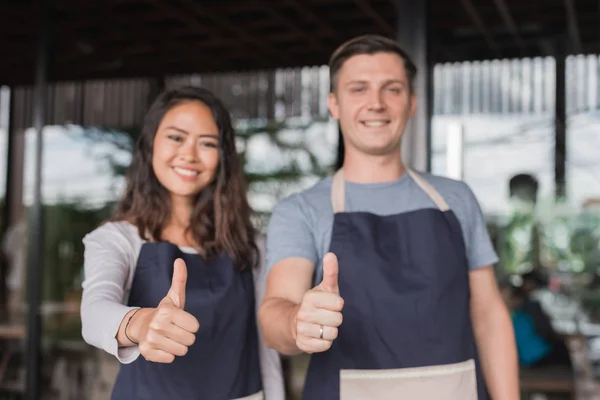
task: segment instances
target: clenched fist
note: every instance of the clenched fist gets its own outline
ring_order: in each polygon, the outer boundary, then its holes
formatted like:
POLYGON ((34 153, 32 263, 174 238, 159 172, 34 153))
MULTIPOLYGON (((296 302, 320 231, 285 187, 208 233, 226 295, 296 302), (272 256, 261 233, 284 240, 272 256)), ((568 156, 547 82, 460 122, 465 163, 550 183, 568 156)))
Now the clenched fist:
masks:
POLYGON ((189 347, 194 343, 196 338, 195 334, 199 329, 199 322, 194 316, 184 310, 185 302, 185 291, 187 279, 187 270, 185 262, 181 259, 177 259, 174 263, 174 269, 171 286, 166 296, 162 299, 157 308, 153 309, 149 312, 142 315, 135 325, 136 336, 139 343, 139 351, 144 358, 149 361, 164 363, 171 363, 176 356, 184 356, 187 352, 189 347))
POLYGON ((296 316, 296 344, 299 349, 307 353, 323 352, 329 349, 338 334, 338 328, 342 322, 342 312, 344 301, 339 295, 338 278, 338 259, 333 253, 327 253, 323 260, 323 280, 318 286, 305 293, 296 316))

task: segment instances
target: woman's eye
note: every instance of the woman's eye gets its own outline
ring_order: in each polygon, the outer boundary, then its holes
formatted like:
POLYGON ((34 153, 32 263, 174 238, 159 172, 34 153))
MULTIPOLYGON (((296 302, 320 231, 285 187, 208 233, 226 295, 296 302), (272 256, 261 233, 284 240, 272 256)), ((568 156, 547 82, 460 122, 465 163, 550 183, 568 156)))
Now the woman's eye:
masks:
POLYGON ((172 135, 168 136, 169 139, 177 142, 181 142, 183 139, 179 136, 175 135, 172 135))

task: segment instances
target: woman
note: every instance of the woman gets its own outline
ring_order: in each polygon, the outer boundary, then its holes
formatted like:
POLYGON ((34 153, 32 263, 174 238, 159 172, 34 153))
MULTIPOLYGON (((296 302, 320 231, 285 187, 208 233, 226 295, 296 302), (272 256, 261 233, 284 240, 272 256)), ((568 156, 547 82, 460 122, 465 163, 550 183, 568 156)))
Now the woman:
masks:
POLYGON ((112 399, 284 399, 278 354, 265 347, 257 329, 255 314, 264 285, 261 256, 258 251, 254 230, 250 221, 251 211, 247 202, 240 160, 237 154, 230 116, 220 100, 206 89, 186 87, 162 93, 150 108, 134 151, 124 196, 119 203, 112 219, 85 237, 85 277, 81 311, 83 337, 87 342, 116 356, 122 364, 112 395, 112 399))

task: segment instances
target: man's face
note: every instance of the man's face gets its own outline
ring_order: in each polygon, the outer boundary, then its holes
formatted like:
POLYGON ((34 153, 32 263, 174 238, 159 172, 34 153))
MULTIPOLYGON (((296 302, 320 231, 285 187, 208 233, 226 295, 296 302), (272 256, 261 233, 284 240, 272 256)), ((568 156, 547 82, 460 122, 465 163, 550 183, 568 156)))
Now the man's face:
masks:
POLYGON ((347 149, 370 155, 385 155, 399 152, 402 138, 408 119, 414 115, 416 106, 416 97, 411 92, 403 60, 395 53, 377 53, 370 55, 357 55, 348 59, 338 71, 336 91, 329 95, 329 108, 333 117, 339 120, 347 149))

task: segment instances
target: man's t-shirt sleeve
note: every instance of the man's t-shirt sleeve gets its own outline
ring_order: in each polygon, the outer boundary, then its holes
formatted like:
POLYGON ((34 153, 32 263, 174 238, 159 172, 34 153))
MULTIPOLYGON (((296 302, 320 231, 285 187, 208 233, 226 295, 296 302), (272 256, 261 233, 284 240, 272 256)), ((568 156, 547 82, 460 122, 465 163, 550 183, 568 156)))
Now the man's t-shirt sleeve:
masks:
POLYGON ((293 195, 284 199, 274 208, 269 222, 267 234, 267 269, 269 270, 277 263, 287 258, 297 257, 304 258, 316 263, 318 256, 310 217, 303 206, 299 195, 293 195))
POLYGON ((481 207, 474 194, 468 185, 464 184, 463 196, 465 204, 466 218, 465 235, 466 243, 465 243, 470 270, 494 264, 499 260, 490 238, 485 220, 481 207))

